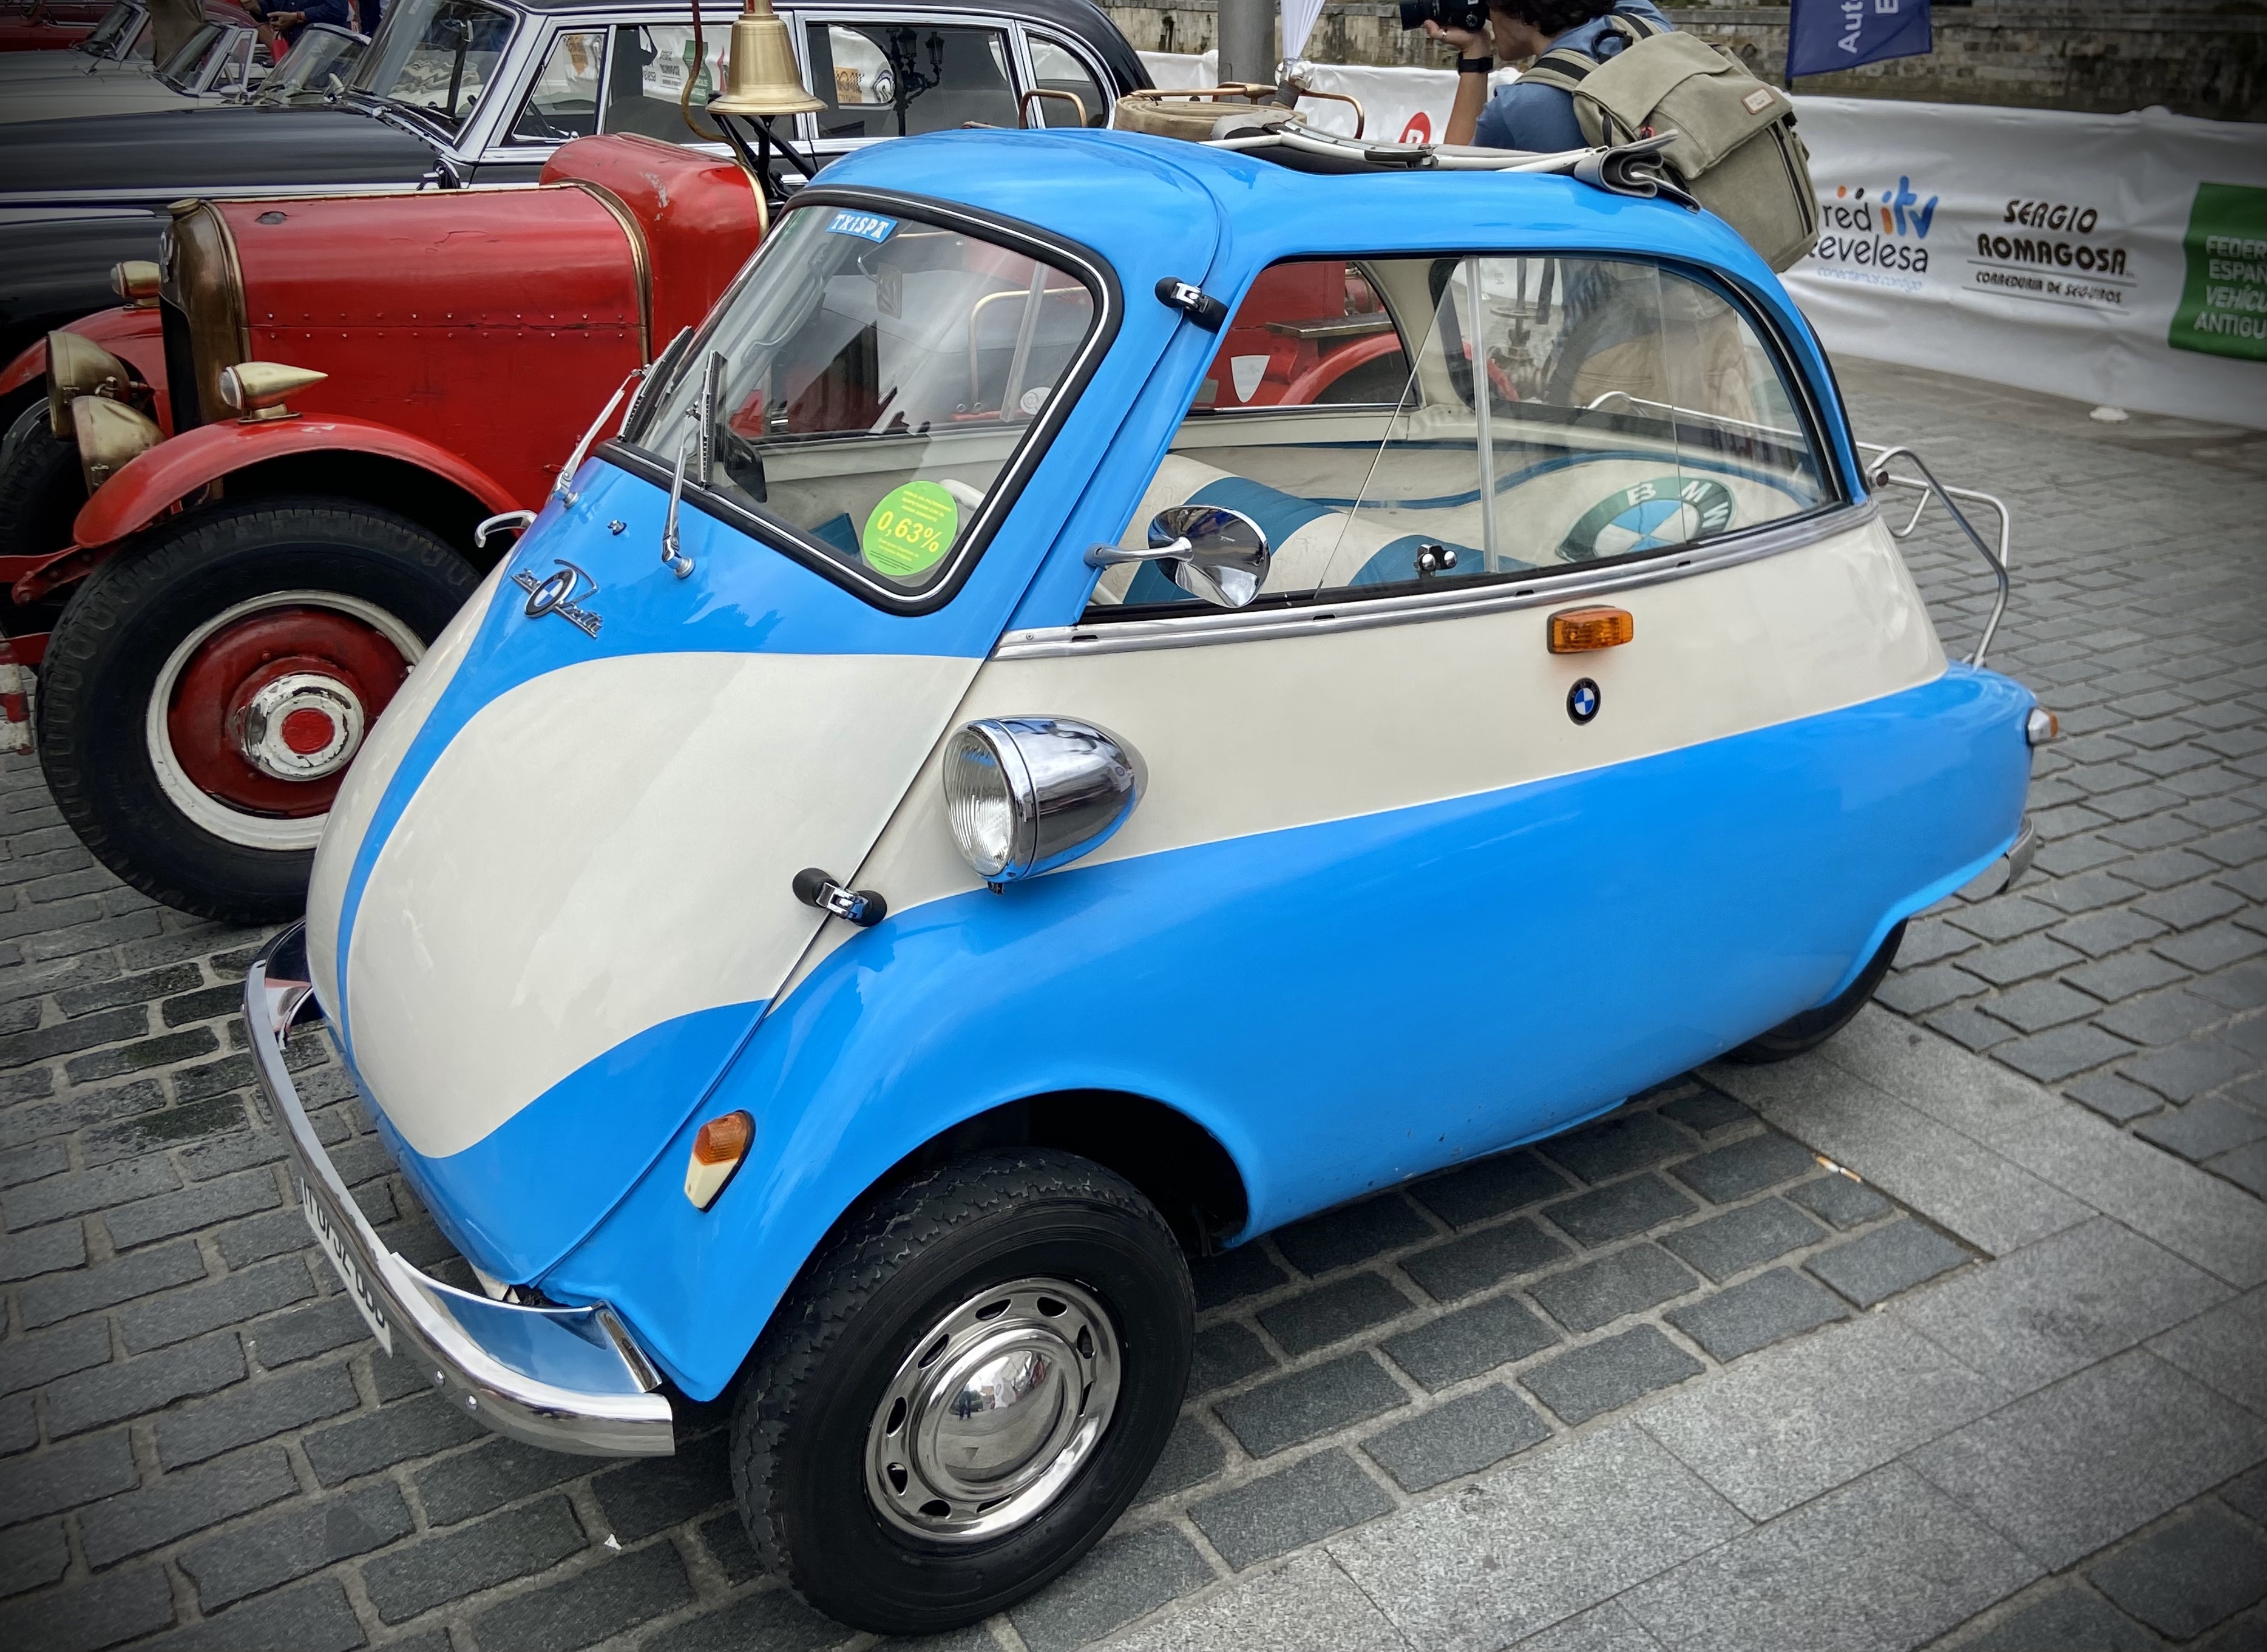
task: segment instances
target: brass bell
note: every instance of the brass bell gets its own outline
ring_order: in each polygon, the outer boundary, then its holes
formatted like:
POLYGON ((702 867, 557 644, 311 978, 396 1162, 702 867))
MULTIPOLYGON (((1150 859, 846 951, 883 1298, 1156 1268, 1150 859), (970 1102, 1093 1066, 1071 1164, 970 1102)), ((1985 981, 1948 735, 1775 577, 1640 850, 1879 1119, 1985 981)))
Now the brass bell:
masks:
POLYGON ((725 90, 705 106, 711 113, 760 117, 812 112, 827 106, 807 91, 797 70, 787 25, 774 14, 770 0, 745 0, 745 11, 731 25, 725 90))

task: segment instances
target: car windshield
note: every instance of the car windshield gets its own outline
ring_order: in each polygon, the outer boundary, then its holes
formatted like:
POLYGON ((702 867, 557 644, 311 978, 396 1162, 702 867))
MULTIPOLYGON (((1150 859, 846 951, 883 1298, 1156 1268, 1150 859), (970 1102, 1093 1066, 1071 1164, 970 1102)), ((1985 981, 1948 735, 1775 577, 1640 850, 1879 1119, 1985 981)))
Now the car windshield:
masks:
POLYGON ((915 595, 943 582, 989 528, 995 494, 1038 426, 1059 422, 1058 393, 1077 371, 1099 312, 1097 292, 1070 270, 965 230, 835 205, 812 205, 789 212, 756 263, 686 349, 673 382, 642 411, 629 439, 665 465, 688 462, 688 494, 706 494, 862 587, 895 595, 915 595))
POLYGON ((281 63, 260 81, 251 99, 264 106, 333 99, 346 89, 366 44, 361 37, 334 26, 316 25, 304 31, 281 63))
POLYGON ((396 0, 386 8, 378 33, 363 56, 355 88, 370 96, 415 111, 455 132, 461 129, 500 64, 516 21, 511 12, 473 0, 396 0))
POLYGON ((97 25, 92 33, 76 44, 76 48, 99 57, 108 57, 114 55, 128 27, 141 17, 140 8, 131 4, 121 4, 113 6, 97 25))
POLYGON ((227 31, 219 24, 209 21, 202 25, 173 54, 156 68, 159 77, 179 84, 192 84, 197 78, 204 57, 219 45, 227 31))

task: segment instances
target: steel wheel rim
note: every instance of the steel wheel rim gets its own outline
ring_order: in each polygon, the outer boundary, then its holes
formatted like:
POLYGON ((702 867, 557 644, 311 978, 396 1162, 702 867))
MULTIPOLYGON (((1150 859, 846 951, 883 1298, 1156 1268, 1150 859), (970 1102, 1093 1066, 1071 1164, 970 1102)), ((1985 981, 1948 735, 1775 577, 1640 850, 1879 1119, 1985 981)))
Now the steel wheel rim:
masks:
POLYGON ((145 742, 159 787, 168 802, 201 830, 237 846, 270 852, 291 852, 313 848, 319 839, 328 812, 290 818, 273 818, 246 812, 208 793, 190 776, 175 751, 167 717, 175 690, 189 663, 209 639, 247 617, 277 609, 296 607, 329 610, 363 622, 385 638, 413 668, 426 650, 422 639, 396 616, 371 602, 334 591, 303 590, 263 594, 232 606, 192 630, 170 653, 154 681, 145 710, 145 742))
POLYGON ((1114 1416, 1123 1358, 1111 1318, 1093 1296, 1065 1280, 1030 1276, 973 1294, 917 1339, 881 1396, 869 1422, 863 1471, 869 1501, 885 1521, 901 1531, 931 1540, 961 1544, 993 1538, 1026 1524, 1055 1503, 1092 1457, 1114 1416))

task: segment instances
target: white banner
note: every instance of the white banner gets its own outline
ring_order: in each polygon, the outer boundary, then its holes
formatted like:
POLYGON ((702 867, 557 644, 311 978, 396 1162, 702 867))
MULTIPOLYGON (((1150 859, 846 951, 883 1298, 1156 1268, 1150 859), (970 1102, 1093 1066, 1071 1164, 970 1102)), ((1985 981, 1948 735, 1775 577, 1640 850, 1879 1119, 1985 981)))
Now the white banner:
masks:
MULTIPOLYGON (((2123 116, 1798 96, 1799 129, 1808 147, 1823 220, 1817 252, 1786 275, 1786 283, 1830 349, 2126 408, 2267 429, 2267 128, 2146 112, 2123 116)), ((1449 70, 1312 65, 1311 85, 1360 99, 1369 136, 1437 140, 1456 89, 1449 70)), ((1142 54, 1159 86, 1212 85, 1214 57, 1142 54)), ((1320 100, 1307 106, 1317 124, 1351 132, 1350 111, 1320 100)))

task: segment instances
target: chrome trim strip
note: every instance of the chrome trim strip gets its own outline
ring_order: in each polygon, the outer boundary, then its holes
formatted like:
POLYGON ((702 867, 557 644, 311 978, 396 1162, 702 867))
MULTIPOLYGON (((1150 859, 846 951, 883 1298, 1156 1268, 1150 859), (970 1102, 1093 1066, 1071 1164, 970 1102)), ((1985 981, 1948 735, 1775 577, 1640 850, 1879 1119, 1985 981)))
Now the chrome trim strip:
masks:
POLYGON ((1520 583, 1511 578, 1472 588, 1341 600, 1299 607, 1203 613, 1156 619, 1032 628, 1005 633, 989 657, 998 661, 1086 656, 1331 634, 1449 617, 1461 617, 1563 604, 1700 575, 1787 552, 1863 526, 1879 517, 1877 505, 1871 499, 1775 527, 1764 527, 1691 551, 1591 572, 1571 570, 1520 583))
POLYGON ((284 1040, 314 992, 305 962, 304 925, 296 923, 273 938, 256 957, 245 979, 245 1010, 259 1087, 283 1134, 297 1183, 321 1209, 336 1239, 359 1270, 389 1331, 451 1401, 497 1433, 551 1450, 595 1456, 666 1456, 674 1453, 671 1401, 657 1391, 660 1378, 608 1307, 547 1308, 498 1302, 433 1281, 389 1250, 375 1233, 331 1163, 302 1105, 284 1061, 284 1040), (518 1368, 523 1365, 576 1378, 573 1388, 518 1368))

